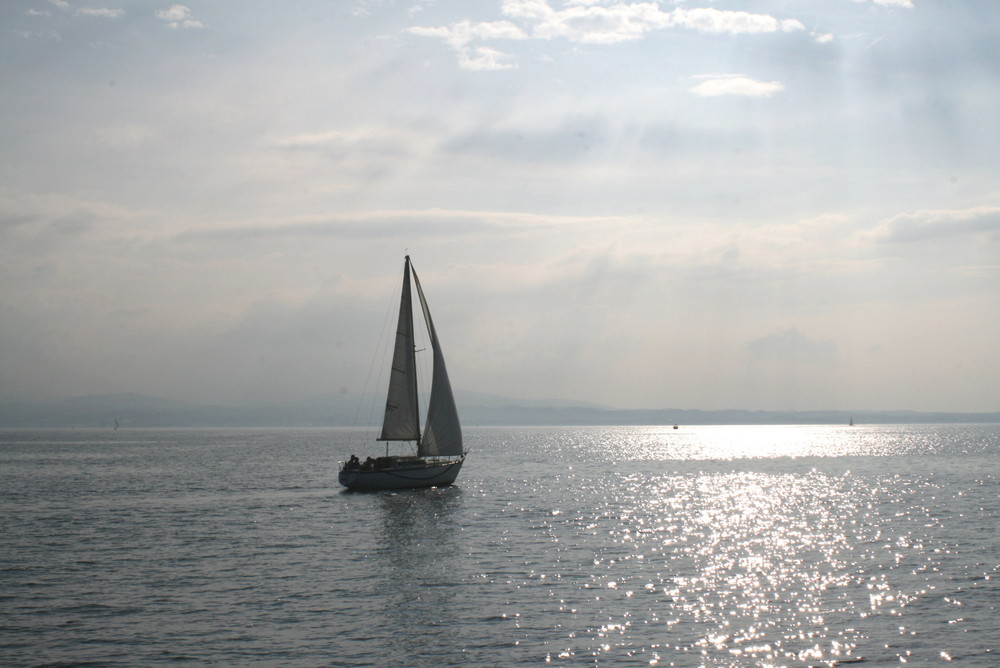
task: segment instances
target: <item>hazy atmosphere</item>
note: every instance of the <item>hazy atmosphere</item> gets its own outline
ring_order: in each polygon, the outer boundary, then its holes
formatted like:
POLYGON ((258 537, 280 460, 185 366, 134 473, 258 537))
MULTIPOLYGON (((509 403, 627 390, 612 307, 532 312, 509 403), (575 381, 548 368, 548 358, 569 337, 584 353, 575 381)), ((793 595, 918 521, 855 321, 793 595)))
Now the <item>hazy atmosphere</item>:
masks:
POLYGON ((0 399, 130 392, 218 404, 291 400, 362 389, 407 251, 424 285, 456 388, 519 398, 579 400, 620 407, 1000 411, 1000 4, 994 0, 619 1, 577 0, 291 2, 97 2, 17 0, 0 4, 0 399))

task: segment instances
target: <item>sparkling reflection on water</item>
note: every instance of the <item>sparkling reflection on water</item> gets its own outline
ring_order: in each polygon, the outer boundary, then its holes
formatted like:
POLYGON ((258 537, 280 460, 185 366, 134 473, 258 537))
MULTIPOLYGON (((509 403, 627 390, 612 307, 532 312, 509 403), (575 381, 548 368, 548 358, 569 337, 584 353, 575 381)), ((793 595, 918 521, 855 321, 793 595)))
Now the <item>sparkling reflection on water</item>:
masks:
POLYGON ((559 612, 570 612, 573 627, 556 656, 644 655, 652 663, 672 664, 671 655, 700 656, 707 662, 725 663, 738 656, 780 663, 852 658, 875 627, 865 620, 883 611, 893 615, 928 590, 900 590, 891 575, 896 568, 934 569, 934 559, 915 554, 924 550, 917 537, 916 551, 909 549, 915 532, 874 516, 867 508, 868 491, 855 488, 847 475, 740 473, 709 473, 652 480, 639 474, 623 478, 616 494, 579 484, 582 498, 604 494, 603 502, 580 513, 571 501, 537 526, 548 534, 557 558, 546 570, 530 569, 531 579, 574 577, 578 582, 560 588, 559 612))
POLYGON ((0 657, 13 665, 87 659, 128 664, 169 662, 286 665, 461 665, 568 664, 692 666, 799 666, 862 662, 867 665, 994 664, 1000 645, 996 616, 1000 608, 998 518, 1000 426, 912 426, 904 427, 753 427, 469 429, 470 456, 457 487, 364 495, 333 490, 336 464, 354 449, 341 431, 149 432, 127 444, 53 438, 11 445, 9 434, 2 450, 4 605, 0 657), (119 642, 95 645, 94 636, 119 642))

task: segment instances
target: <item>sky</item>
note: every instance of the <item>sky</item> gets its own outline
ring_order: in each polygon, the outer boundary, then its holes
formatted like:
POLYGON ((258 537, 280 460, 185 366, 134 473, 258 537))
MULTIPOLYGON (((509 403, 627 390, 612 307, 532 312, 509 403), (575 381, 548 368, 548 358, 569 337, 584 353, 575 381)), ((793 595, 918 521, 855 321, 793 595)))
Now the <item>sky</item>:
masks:
POLYGON ((456 388, 518 398, 586 401, 617 408, 900 410, 1000 411, 1000 3, 993 0, 633 0, 195 1, 12 0, 0 4, 0 398, 35 398, 128 392, 219 404, 289 401, 368 388, 379 340, 407 252, 420 275, 456 388))

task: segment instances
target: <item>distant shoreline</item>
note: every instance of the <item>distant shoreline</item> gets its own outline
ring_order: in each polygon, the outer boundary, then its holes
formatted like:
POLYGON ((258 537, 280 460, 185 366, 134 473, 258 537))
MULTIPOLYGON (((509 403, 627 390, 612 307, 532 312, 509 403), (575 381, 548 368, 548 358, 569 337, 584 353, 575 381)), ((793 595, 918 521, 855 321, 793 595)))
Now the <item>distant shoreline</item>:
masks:
MULTIPOLYGON (((217 406, 194 404, 136 394, 118 394, 67 398, 39 402, 0 401, 0 428, 114 428, 116 419, 122 428, 186 428, 347 427, 358 426, 358 397, 333 395, 285 404, 249 406, 217 406)), ((563 426, 764 425, 848 425, 852 419, 856 426, 872 424, 1000 423, 1000 412, 967 413, 938 411, 868 410, 847 411, 838 410, 781 411, 669 409, 614 409, 591 406, 552 406, 537 402, 526 405, 496 397, 490 405, 458 401, 462 424, 469 427, 563 426)))

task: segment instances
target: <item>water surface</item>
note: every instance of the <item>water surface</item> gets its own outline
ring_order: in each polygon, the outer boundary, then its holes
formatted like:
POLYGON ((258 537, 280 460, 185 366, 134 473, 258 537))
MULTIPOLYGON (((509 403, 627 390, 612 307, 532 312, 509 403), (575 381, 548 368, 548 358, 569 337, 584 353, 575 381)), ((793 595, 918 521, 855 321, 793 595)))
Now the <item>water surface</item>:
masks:
POLYGON ((352 453, 375 455, 345 430, 228 430, 0 431, 0 663, 7 665, 84 664, 95 665, 515 665, 519 664, 707 666, 901 665, 995 665, 1000 647, 1000 539, 1000 427, 993 424, 853 427, 505 428, 466 429, 470 456, 455 487, 390 493, 344 493, 336 485, 337 462, 352 453))

